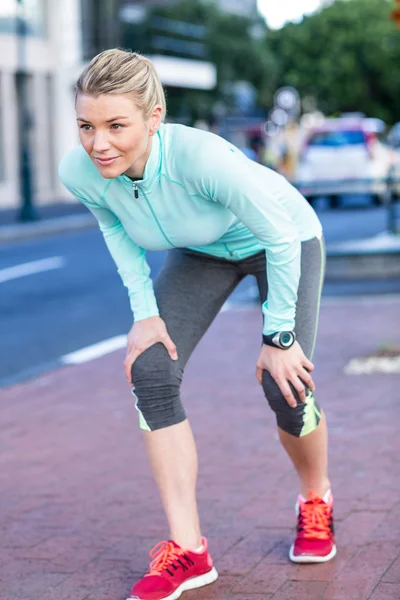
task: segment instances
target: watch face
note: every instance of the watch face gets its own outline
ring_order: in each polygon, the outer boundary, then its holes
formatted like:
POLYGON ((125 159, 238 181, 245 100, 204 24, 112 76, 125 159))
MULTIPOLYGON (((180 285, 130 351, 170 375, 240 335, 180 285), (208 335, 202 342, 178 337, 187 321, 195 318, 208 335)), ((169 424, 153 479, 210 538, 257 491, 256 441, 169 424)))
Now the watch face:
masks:
POLYGON ((287 346, 291 344, 293 339, 293 337, 291 333, 287 332, 283 332, 281 335, 280 340, 281 344, 285 346, 287 346))

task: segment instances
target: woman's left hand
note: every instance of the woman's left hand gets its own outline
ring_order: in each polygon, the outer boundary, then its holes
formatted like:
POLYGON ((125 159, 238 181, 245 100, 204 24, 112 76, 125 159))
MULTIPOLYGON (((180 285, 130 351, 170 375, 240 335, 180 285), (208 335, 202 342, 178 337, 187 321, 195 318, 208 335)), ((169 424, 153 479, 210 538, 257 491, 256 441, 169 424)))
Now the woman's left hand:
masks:
POLYGON ((301 401, 305 403, 306 397, 306 391, 304 384, 314 393, 315 385, 311 376, 310 372, 314 370, 314 364, 305 356, 299 343, 296 340, 290 348, 286 350, 266 345, 262 346, 261 352, 257 361, 256 375, 260 384, 262 384, 262 374, 263 370, 267 370, 271 375, 279 387, 289 406, 296 407, 297 403, 289 385, 289 382, 293 385, 298 394, 301 401))

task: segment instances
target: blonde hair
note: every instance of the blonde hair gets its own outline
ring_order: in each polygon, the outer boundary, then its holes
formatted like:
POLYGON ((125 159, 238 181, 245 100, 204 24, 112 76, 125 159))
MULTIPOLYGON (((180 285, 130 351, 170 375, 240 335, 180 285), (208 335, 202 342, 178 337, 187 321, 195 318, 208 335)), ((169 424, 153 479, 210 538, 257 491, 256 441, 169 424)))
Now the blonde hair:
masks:
POLYGON ((94 57, 79 77, 76 86, 76 97, 81 93, 96 97, 101 94, 128 94, 132 95, 137 105, 143 112, 145 120, 150 117, 154 108, 158 104, 162 106, 162 121, 166 115, 166 102, 164 90, 155 68, 149 59, 140 54, 115 48, 104 51, 94 57))

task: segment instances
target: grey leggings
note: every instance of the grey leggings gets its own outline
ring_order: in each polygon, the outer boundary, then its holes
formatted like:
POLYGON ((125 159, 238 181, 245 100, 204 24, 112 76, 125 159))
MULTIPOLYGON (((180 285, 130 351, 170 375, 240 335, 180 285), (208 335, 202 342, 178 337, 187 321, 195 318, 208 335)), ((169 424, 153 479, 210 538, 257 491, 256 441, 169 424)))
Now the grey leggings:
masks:
MULTIPOLYGON (((169 252, 166 262, 155 283, 155 292, 161 318, 165 321, 168 333, 176 345, 179 357, 177 361, 172 361, 163 345, 159 343, 149 348, 137 359, 132 368, 136 406, 139 412, 141 428, 151 431, 176 424, 186 419, 180 396, 180 388, 186 363, 196 346, 231 293, 242 279, 250 274, 256 277, 262 304, 266 299, 268 290, 265 251, 239 261, 231 261, 184 249, 175 249, 169 252)), ((296 312, 295 329, 298 340, 306 356, 311 359, 315 342, 321 291, 325 264, 324 241, 314 238, 302 243, 301 271, 296 312)), ((300 402, 293 388, 297 401, 297 408, 290 408, 269 372, 263 371, 263 389, 270 406, 276 414, 278 426, 292 435, 301 436, 311 432, 319 423, 320 411, 309 389, 306 403, 300 402)), ((260 347, 262 333, 260 328, 260 347)))

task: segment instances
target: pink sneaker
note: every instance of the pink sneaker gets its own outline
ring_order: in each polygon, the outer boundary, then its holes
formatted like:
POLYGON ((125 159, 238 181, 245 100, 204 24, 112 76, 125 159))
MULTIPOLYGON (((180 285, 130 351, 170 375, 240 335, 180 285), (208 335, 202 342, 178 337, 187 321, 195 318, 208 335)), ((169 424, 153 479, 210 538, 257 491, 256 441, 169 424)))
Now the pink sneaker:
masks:
POLYGON ((333 558, 336 554, 336 548, 334 536, 333 511, 333 497, 330 489, 323 498, 321 498, 312 493, 307 500, 299 495, 296 505, 296 510, 298 521, 296 538, 290 549, 289 556, 290 560, 297 563, 319 563, 326 562, 333 558))
POLYGON ((151 561, 149 572, 133 586, 128 600, 177 600, 183 592, 210 584, 216 580, 218 575, 208 550, 206 538, 202 537, 202 551, 198 552, 183 549, 172 540, 161 542, 152 548, 150 555, 151 561))

